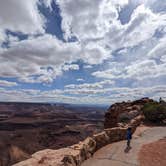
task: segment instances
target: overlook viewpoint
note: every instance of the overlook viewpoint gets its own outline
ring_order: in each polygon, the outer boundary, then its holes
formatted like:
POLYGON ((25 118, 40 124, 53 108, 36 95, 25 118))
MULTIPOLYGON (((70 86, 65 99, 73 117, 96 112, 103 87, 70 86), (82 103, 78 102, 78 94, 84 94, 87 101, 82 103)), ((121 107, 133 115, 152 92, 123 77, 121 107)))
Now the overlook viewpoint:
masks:
POLYGON ((26 166, 30 165, 39 166, 53 166, 57 165, 58 166, 62 165, 67 166, 98 166, 102 165, 107 166, 111 165, 116 166, 139 165, 143 166, 145 165, 149 166, 156 165, 156 166, 165 165, 166 161, 164 157, 165 152, 166 140, 166 129, 165 125, 166 121, 166 103, 162 100, 158 102, 148 98, 145 98, 131 102, 132 101, 112 104, 105 114, 104 129, 102 132, 97 133, 90 137, 88 137, 83 141, 68 147, 56 150, 49 149, 37 152, 31 156, 31 158, 14 165, 15 166, 26 166), (126 134, 128 126, 130 126, 133 136, 130 147, 126 147, 126 141, 121 141, 126 139, 126 134), (146 114, 150 108, 151 114, 146 114), (153 110, 154 108, 156 109, 160 108, 160 110, 153 110), (155 113, 155 119, 152 118, 155 113), (155 147, 158 147, 158 150, 156 151, 155 147))
POLYGON ((165 156, 166 142, 165 136, 166 114, 166 0, 0 0, 0 166, 126 166, 166 166, 165 156))

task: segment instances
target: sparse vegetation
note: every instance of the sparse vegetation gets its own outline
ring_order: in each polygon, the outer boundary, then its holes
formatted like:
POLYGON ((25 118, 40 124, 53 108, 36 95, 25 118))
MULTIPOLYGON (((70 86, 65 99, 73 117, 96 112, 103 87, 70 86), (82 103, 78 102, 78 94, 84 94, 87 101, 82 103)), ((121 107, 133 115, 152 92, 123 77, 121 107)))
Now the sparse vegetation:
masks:
POLYGON ((128 123, 130 120, 131 119, 127 116, 124 115, 119 117, 119 122, 124 123, 128 123))
POLYGON ((152 103, 149 103, 145 104, 143 108, 143 112, 144 114, 146 119, 152 122, 159 123, 163 123, 164 120, 166 120, 166 103, 150 102, 152 103))

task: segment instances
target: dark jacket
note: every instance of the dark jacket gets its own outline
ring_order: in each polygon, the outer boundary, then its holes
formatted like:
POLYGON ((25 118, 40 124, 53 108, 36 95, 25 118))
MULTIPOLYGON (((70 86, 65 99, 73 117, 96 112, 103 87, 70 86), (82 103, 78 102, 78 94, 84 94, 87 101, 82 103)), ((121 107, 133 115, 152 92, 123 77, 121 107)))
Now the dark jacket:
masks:
POLYGON ((132 139, 132 135, 131 130, 127 130, 127 136, 126 134, 127 140, 128 140, 132 139))

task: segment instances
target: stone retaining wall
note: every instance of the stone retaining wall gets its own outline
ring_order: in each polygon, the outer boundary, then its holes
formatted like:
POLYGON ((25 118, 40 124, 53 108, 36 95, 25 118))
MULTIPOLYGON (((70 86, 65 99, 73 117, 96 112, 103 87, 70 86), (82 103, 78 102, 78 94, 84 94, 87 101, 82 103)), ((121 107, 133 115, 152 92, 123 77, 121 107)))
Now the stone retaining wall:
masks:
MULTIPOLYGON (((87 138, 83 141, 79 143, 69 147, 60 149, 58 150, 54 150, 48 149, 40 151, 32 155, 33 156, 29 159, 16 164, 13 166, 80 166, 82 162, 89 158, 99 149, 104 146, 113 142, 114 142, 126 139, 126 133, 127 127, 114 127, 116 128, 112 128, 106 129, 100 133, 87 138)), ((131 121, 129 125, 132 127, 132 132, 134 132, 137 126, 139 126, 143 118, 142 116, 138 116, 132 120, 131 121)))

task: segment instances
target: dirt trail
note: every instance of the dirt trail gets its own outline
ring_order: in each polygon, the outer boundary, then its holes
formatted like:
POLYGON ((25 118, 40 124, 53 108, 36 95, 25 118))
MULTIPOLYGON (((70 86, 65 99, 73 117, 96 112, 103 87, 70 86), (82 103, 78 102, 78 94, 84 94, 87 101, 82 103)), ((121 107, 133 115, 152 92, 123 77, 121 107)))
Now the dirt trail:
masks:
POLYGON ((165 137, 166 137, 166 127, 155 127, 147 129, 138 137, 133 138, 131 144, 131 149, 127 149, 126 146, 126 141, 121 141, 116 143, 110 144, 102 148, 96 152, 92 158, 86 161, 81 165, 84 166, 138 166, 139 164, 138 159, 138 155, 142 145, 151 143, 152 142, 156 141, 165 137))

